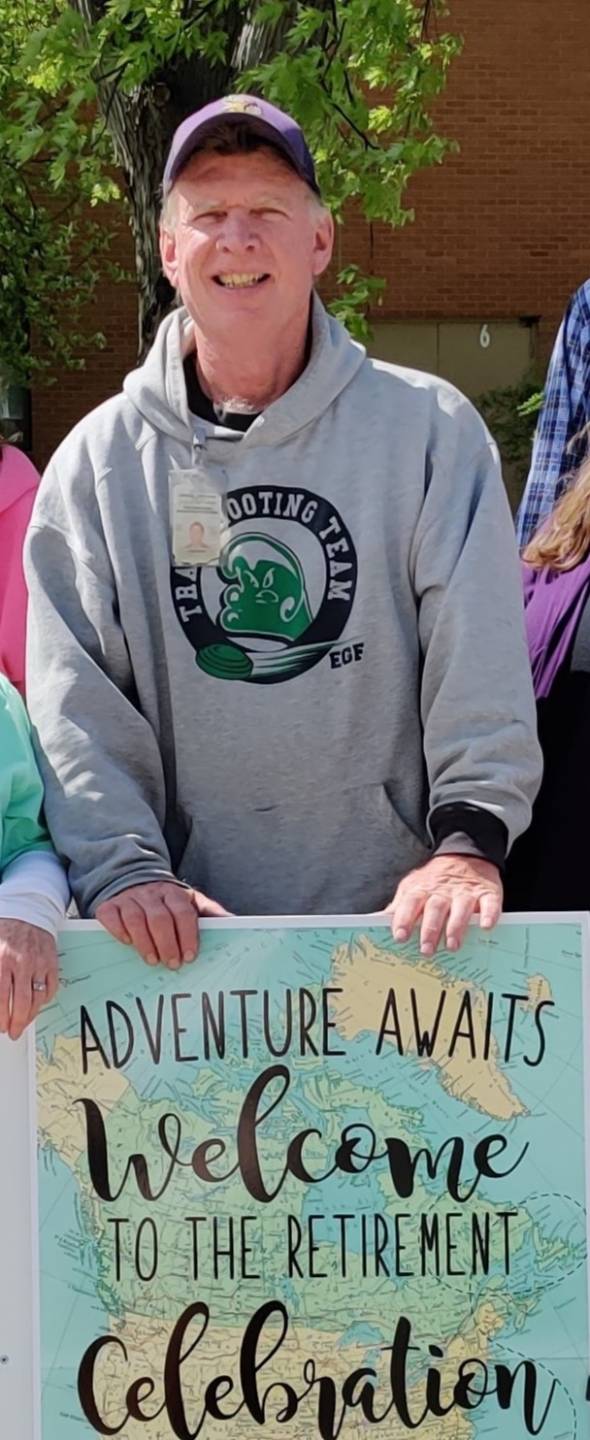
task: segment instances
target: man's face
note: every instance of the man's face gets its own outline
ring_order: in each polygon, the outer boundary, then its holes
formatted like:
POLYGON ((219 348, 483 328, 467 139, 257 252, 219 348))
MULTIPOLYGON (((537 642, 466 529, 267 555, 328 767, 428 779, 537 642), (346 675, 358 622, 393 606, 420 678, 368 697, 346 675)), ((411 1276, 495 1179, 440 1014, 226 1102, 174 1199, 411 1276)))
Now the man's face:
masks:
POLYGON ((161 250, 164 271, 205 336, 222 339, 225 333, 235 338, 240 327, 246 338, 253 325, 278 331, 294 317, 307 314, 313 282, 328 265, 332 252, 333 228, 331 217, 314 202, 312 192, 290 167, 267 148, 249 154, 225 156, 203 151, 192 157, 174 186, 172 230, 161 229, 161 250))

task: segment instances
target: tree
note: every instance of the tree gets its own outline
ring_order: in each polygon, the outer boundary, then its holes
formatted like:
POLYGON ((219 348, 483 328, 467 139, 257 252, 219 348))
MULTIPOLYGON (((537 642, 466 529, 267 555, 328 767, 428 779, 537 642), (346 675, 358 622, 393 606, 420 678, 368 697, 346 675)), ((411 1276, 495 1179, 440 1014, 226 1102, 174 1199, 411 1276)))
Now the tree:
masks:
MULTIPOLYGON (((173 129, 186 115, 219 94, 252 89, 295 114, 315 155, 323 196, 340 219, 347 204, 359 204, 366 218, 401 225, 412 217, 403 200, 407 182, 418 169, 441 161, 450 143, 436 134, 429 111, 461 42, 439 28, 442 0, 318 0, 314 5, 277 0, 237 4, 230 0, 20 0, 0 0, 0 249, 4 270, 0 291, 0 368, 22 379, 33 369, 80 362, 80 314, 108 257, 110 218, 123 193, 134 238, 139 305, 139 350, 145 350, 171 297, 160 270, 157 241, 160 181, 173 129)), ((340 276, 336 309, 360 330, 371 293, 382 283, 350 266, 340 276)))

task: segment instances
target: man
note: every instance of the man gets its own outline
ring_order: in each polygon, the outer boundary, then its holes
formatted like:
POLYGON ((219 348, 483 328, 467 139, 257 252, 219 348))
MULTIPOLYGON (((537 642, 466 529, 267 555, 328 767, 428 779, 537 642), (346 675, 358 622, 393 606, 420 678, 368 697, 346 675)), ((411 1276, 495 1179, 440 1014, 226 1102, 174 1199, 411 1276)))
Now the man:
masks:
POLYGON ((520 546, 526 545, 543 519, 551 513, 569 478, 575 474, 587 452, 586 428, 590 422, 590 280, 584 283, 570 299, 556 339, 548 371, 544 401, 536 431, 530 471, 517 520, 517 532, 520 546))
POLYGON ((391 911, 395 936, 405 940, 419 919, 422 951, 429 956, 442 938, 456 947, 474 913, 489 927, 501 909, 500 870, 508 842, 527 825, 540 773, 516 554, 495 448, 472 406, 451 387, 432 378, 371 361, 324 309, 312 290, 332 256, 333 223, 318 194, 312 159, 296 122, 265 102, 244 95, 216 102, 186 119, 174 138, 165 173, 161 247, 164 270, 185 304, 163 322, 146 363, 126 379, 122 393, 80 423, 59 449, 45 477, 30 537, 28 568, 31 593, 29 696, 45 776, 47 815, 80 908, 150 961, 176 966, 196 953, 198 915, 391 911), (199 523, 216 537, 205 564, 189 563, 186 534, 199 523))

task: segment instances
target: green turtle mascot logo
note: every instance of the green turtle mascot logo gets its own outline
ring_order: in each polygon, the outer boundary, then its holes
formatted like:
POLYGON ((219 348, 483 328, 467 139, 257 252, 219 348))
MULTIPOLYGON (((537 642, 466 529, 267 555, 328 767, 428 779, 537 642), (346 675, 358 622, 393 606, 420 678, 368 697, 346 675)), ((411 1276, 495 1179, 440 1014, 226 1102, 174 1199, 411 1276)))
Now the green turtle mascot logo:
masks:
POLYGON ((234 539, 223 553, 220 573, 231 582, 222 595, 222 608, 219 619, 221 626, 231 634, 266 636, 284 640, 297 640, 311 623, 312 615, 306 591, 305 578, 298 558, 286 544, 262 535, 256 534, 234 539))
MULTIPOLYGON (((222 593, 218 624, 227 635, 247 641, 266 640, 276 641, 283 649, 284 643, 298 640, 311 624, 313 618, 307 594, 303 570, 296 554, 283 542, 258 533, 234 538, 223 552, 219 569, 223 578, 229 582, 222 593)), ((222 644, 205 648, 198 656, 198 663, 206 672, 224 678, 242 678, 253 669, 255 662, 247 652, 222 644)), ((263 658, 272 662, 272 656, 260 656, 259 660, 263 658)))
MULTIPOLYGON (((348 531, 331 505, 306 491, 297 491, 293 500, 293 540, 302 525, 316 542, 298 545, 301 555, 282 538, 262 527, 232 535, 223 550, 217 567, 196 567, 189 572, 180 568, 172 572, 173 597, 177 614, 195 650, 198 668, 213 678, 268 683, 282 681, 308 670, 328 653, 343 630, 352 606, 356 583, 356 555, 348 531), (312 601, 305 571, 313 575, 312 601)), ((233 511, 242 518, 240 496, 245 493, 250 510, 268 508, 275 493, 263 487, 253 487, 247 492, 234 491, 228 498, 230 524, 233 511)), ((275 504, 288 504, 281 491, 275 504)))

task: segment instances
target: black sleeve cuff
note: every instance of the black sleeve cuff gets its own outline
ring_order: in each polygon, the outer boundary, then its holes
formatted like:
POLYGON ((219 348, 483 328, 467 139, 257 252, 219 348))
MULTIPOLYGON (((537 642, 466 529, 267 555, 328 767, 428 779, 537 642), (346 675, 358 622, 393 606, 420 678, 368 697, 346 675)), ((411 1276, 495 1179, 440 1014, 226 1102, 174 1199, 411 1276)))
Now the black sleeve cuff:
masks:
POLYGON ((450 836, 460 832, 473 842, 474 849, 467 853, 476 853, 502 870, 505 866, 508 843, 508 831, 503 821, 489 811, 477 805, 457 802, 439 806, 431 813, 429 824, 435 850, 439 850, 450 836))

